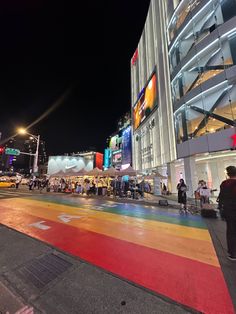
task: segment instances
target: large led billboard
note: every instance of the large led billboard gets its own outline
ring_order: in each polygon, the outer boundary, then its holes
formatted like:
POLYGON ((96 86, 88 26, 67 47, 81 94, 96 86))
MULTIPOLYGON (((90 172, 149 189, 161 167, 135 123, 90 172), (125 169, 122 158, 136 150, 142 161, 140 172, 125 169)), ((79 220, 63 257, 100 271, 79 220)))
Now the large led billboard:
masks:
POLYGON ((157 105, 157 81, 156 72, 154 72, 148 81, 147 85, 144 87, 140 94, 138 99, 133 108, 133 122, 134 130, 138 128, 142 122, 146 119, 157 105))
POLYGON ((130 126, 123 130, 122 139, 122 165, 127 164, 131 164, 132 158, 131 154, 132 148, 131 128, 130 126))
POLYGON ((102 170, 103 168, 103 154, 101 153, 96 152, 95 159, 95 167, 96 167, 102 170))
POLYGON ((109 148, 112 150, 114 150, 118 148, 118 142, 119 138, 118 134, 113 136, 112 136, 109 143, 109 148))
POLYGON ((110 167, 111 165, 111 149, 107 148, 106 148, 104 152, 104 168, 106 169, 110 167))

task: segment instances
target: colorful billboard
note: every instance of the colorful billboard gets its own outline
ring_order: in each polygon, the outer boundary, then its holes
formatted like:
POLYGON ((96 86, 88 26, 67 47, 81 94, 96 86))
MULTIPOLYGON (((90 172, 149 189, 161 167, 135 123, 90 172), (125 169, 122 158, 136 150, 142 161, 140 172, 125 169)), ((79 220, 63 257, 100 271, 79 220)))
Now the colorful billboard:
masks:
POLYGON ((112 137, 111 138, 109 144, 109 148, 112 150, 114 150, 118 148, 118 142, 119 138, 118 134, 112 137))
POLYGON ((132 149, 131 145, 132 141, 131 134, 131 128, 130 126, 123 130, 122 139, 122 165, 129 164, 131 164, 132 159, 131 154, 132 149))
POLYGON ((141 92, 138 99, 133 108, 133 122, 134 130, 136 130, 145 119, 149 116, 152 111, 157 105, 157 81, 156 72, 154 72, 149 80, 147 84, 141 92))
POLYGON ((111 165, 111 149, 108 148, 104 150, 104 168, 109 168, 111 165))
POLYGON ((119 168, 120 168, 122 160, 122 151, 120 150, 115 150, 117 151, 113 151, 112 154, 112 166, 118 169, 119 168))
POLYGON ((95 167, 96 167, 102 170, 103 168, 103 154, 101 153, 96 152, 95 159, 95 167))

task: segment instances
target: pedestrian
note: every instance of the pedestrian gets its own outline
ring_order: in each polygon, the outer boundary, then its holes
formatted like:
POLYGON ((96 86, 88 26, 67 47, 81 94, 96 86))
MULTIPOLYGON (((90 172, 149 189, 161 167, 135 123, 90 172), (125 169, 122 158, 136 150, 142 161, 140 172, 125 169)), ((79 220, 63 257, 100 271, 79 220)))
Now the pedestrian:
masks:
POLYGON ((227 230, 226 231, 226 235, 228 251, 228 258, 233 261, 236 261, 236 166, 228 166, 226 169, 227 175, 229 178, 221 183, 220 187, 219 200, 220 204, 223 206, 224 216, 225 217, 227 230))
POLYGON ((187 194, 186 196, 187 187, 184 181, 184 179, 180 179, 180 180, 177 186, 178 194, 178 204, 179 202, 181 207, 180 209, 180 213, 183 213, 183 211, 186 213, 188 213, 186 205, 187 201, 187 194))
POLYGON ((164 182, 162 185, 162 194, 165 195, 167 194, 167 188, 164 182))
POLYGON ((15 180, 16 185, 16 189, 20 188, 19 187, 19 185, 21 181, 21 176, 17 175, 16 178, 16 182, 15 180))
POLYGON ((210 199, 211 191, 207 186, 206 182, 204 180, 200 180, 196 192, 199 193, 200 199, 200 208, 202 209, 204 206, 204 204, 208 204, 210 203, 210 199))
POLYGON ((29 190, 32 190, 34 185, 34 182, 32 178, 31 178, 29 182, 29 190))

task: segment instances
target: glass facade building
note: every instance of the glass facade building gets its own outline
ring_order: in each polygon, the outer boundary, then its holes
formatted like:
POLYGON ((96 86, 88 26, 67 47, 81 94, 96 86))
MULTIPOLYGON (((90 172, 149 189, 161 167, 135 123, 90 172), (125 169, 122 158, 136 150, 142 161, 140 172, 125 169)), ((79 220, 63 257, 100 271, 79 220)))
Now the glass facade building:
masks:
POLYGON ((234 69, 236 58, 236 4, 235 0, 213 0, 193 1, 185 0, 178 3, 171 0, 168 9, 169 22, 167 31, 168 35, 171 82, 172 97, 174 113, 177 144, 211 133, 217 132, 235 126, 236 112, 236 91, 234 69))
POLYGON ((165 175, 167 171, 162 172, 163 166, 176 159, 176 151, 172 105, 171 92, 169 80, 169 65, 166 27, 163 23, 165 20, 165 5, 164 1, 151 1, 143 31, 135 52, 131 60, 131 97, 132 103, 131 110, 133 133, 132 149, 133 163, 134 168, 145 173, 159 172, 165 175))
MULTIPOLYGON (((143 60, 137 63, 138 72, 135 76, 131 65, 132 80, 137 83, 132 85, 132 98, 140 89, 148 68, 154 66, 158 69, 157 80, 165 81, 166 95, 159 100, 159 107, 168 107, 168 115, 171 114, 173 118, 162 122, 165 129, 173 127, 175 142, 171 144, 172 151, 174 146, 175 152, 167 162, 168 174, 171 178, 173 187, 182 176, 186 181, 191 195, 196 187, 198 180, 205 179, 211 188, 219 188, 219 184, 225 177, 224 168, 229 165, 235 164, 236 156, 232 139, 236 132, 236 0, 151 0, 149 11, 144 29, 144 33, 141 37, 139 46, 149 43, 150 47, 137 56, 143 60), (154 23, 153 19, 157 14, 155 8, 159 10, 158 17, 159 21, 154 23), (149 29, 153 27, 152 32, 147 33, 146 29, 149 29), (162 62, 161 57, 164 61, 167 57, 168 63, 162 62), (168 88, 170 92, 170 100, 169 98, 168 88), (176 161, 172 158, 176 155, 176 161)), ((153 141, 155 146, 155 137, 161 136, 155 133, 153 141)), ((163 154, 168 148, 164 145, 163 154)), ((158 117, 163 117, 159 110, 158 117)), ((163 167, 166 160, 161 160, 163 167)))

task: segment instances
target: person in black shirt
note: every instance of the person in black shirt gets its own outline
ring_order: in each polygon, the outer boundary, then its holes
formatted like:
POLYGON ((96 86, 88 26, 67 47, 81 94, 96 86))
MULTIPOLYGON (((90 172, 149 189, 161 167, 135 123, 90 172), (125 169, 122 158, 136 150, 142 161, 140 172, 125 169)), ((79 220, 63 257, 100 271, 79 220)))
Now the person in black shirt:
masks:
POLYGON ((225 218, 227 227, 226 234, 228 250, 228 254, 229 254, 228 258, 233 261, 236 261, 236 167, 234 166, 230 166, 226 168, 227 174, 229 178, 221 183, 220 189, 219 200, 220 204, 222 204, 225 218))
POLYGON ((184 212, 183 211, 184 209, 185 213, 187 213, 187 209, 186 205, 187 201, 187 194, 186 196, 187 187, 183 179, 180 179, 180 180, 177 186, 178 194, 178 204, 179 202, 181 207, 180 209, 180 213, 184 212))

